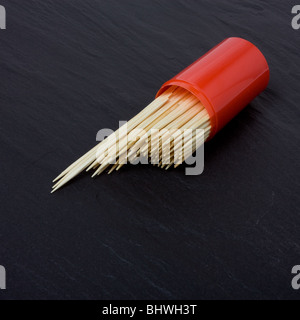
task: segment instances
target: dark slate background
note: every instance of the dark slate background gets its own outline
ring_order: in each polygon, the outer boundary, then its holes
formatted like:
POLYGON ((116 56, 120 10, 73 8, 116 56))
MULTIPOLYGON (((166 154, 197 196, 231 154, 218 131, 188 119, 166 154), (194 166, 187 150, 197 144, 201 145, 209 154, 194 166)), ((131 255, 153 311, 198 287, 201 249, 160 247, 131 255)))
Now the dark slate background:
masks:
POLYGON ((299 160, 299 132, 300 32, 291 28, 293 1, 183 0, 38 0, 1 0, 7 11, 7 30, 0 30, 0 182, 0 264, 7 269, 7 291, 0 291, 0 299, 300 299, 300 293, 291 288, 291 267, 300 263, 299 160), (89 174, 83 174, 56 194, 50 195, 52 179, 68 165, 95 145, 96 132, 103 128, 117 128, 119 120, 128 120, 152 100, 160 85, 228 36, 240 36, 252 41, 263 51, 270 65, 271 77, 268 89, 256 99, 205 147, 205 172, 200 176, 185 176, 184 167, 169 172, 145 165, 124 167, 120 172, 91 179, 89 174))

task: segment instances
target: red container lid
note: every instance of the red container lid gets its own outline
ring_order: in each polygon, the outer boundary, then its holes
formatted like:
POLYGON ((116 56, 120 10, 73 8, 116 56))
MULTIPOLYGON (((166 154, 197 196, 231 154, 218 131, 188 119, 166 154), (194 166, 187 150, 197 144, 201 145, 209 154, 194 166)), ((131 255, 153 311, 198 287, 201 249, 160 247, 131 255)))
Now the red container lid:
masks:
POLYGON ((266 88, 269 81, 269 68, 266 59, 258 48, 248 41, 240 38, 227 38, 173 78, 165 83, 158 92, 157 96, 163 93, 171 85, 182 87, 194 94, 202 103, 210 115, 212 128, 210 138, 212 137, 221 129, 259 94, 266 88))

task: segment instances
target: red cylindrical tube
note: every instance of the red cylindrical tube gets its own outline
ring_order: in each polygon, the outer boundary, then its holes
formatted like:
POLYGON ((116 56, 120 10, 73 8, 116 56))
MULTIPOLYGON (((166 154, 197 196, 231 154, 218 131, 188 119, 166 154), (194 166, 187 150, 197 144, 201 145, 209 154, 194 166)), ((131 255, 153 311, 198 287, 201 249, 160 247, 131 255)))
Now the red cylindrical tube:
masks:
POLYGON ((226 39, 170 80, 165 83, 158 92, 157 96, 163 93, 171 85, 182 87, 194 94, 202 103, 209 113, 211 121, 211 130, 210 139, 221 129, 248 104, 267 87, 269 79, 269 68, 265 58, 258 48, 248 41, 240 38, 229 38, 226 39))

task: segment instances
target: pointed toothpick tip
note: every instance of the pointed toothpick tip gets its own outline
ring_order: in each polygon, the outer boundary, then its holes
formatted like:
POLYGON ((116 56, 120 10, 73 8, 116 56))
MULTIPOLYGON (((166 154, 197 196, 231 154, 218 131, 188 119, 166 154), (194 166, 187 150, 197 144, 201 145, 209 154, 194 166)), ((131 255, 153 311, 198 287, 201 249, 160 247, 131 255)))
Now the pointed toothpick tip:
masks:
POLYGON ((92 174, 91 178, 95 178, 97 174, 97 171, 96 171, 92 174))
POLYGON ((56 188, 55 188, 49 193, 52 194, 60 188, 58 187, 56 188))
POLYGON ((55 188, 60 184, 61 180, 57 182, 55 182, 57 183, 53 185, 52 188, 53 190, 55 188))
POLYGON ((53 183, 57 181, 65 175, 65 174, 62 173, 59 175, 52 181, 53 183))

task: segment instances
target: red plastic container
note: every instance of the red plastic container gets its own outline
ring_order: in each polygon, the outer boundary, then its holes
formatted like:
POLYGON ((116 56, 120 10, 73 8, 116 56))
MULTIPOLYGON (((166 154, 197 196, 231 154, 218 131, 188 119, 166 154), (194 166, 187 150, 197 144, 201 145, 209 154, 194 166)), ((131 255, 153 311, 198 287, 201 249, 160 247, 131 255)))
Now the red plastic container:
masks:
POLYGON ((212 128, 210 138, 211 138, 221 129, 259 94, 266 88, 269 81, 269 68, 265 58, 258 48, 248 41, 240 38, 229 38, 226 39, 170 80, 165 83, 158 92, 157 97, 161 94, 171 85, 182 87, 194 94, 202 103, 210 115, 212 128))

